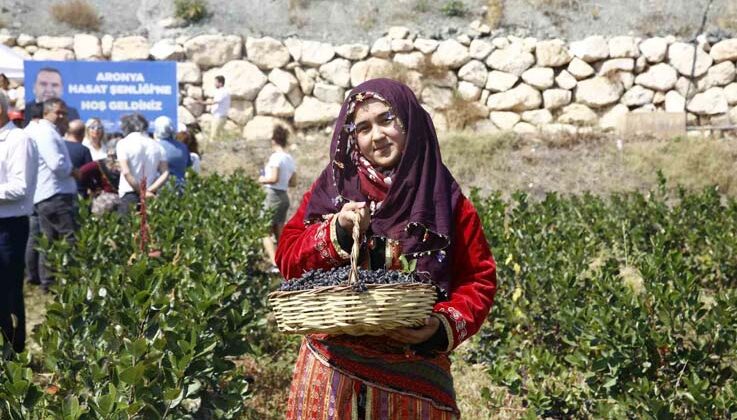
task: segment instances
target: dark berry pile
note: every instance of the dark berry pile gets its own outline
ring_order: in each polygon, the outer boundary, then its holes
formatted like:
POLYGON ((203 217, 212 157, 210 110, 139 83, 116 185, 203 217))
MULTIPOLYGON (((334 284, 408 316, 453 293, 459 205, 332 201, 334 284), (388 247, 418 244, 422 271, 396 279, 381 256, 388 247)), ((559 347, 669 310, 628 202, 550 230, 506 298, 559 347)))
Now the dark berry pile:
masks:
MULTIPOLYGON (((314 289, 320 287, 346 285, 347 283, 350 270, 350 266, 343 266, 327 270, 319 269, 313 270, 306 272, 298 279, 283 282, 280 287, 279 291, 294 291, 314 289)), ((363 292, 368 290, 367 285, 372 284, 422 283, 426 283, 431 284, 431 282, 413 273, 404 273, 399 271, 382 269, 376 270, 368 270, 358 269, 359 278, 358 281, 352 285, 354 291, 359 292, 363 292)))

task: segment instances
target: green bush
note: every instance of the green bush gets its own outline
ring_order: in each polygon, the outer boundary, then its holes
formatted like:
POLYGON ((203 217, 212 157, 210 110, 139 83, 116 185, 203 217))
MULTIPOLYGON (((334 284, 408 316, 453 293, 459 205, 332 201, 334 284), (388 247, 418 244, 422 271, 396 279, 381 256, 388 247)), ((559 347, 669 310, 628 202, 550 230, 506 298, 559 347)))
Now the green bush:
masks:
MULTIPOLYGON (((464 351, 470 362, 486 362, 491 384, 504 387, 526 402, 530 415, 551 418, 732 418, 737 416, 737 235, 737 202, 712 188, 699 193, 668 192, 663 181, 661 188, 646 195, 631 193, 604 198, 589 195, 565 197, 550 193, 542 202, 532 202, 521 192, 506 201, 497 196, 473 198, 498 263, 499 291, 490 320, 464 351)), ((49 244, 51 261, 61 279, 56 296, 34 337, 43 349, 34 361, 25 353, 0 362, 0 419, 238 418, 255 412, 243 406, 251 395, 246 376, 235 364, 243 354, 264 364, 285 348, 294 351, 299 339, 268 335, 265 301, 270 282, 258 268, 267 220, 260 213, 262 191, 254 182, 239 174, 229 177, 191 178, 182 197, 165 193, 150 203, 151 246, 162 253, 153 257, 138 248, 139 218, 120 220, 114 214, 97 221, 86 215, 76 248, 69 251, 63 243, 49 244)), ((264 388, 283 387, 292 359, 287 356, 275 370, 279 376, 265 379, 264 388)), ((274 410, 266 401, 259 402, 264 410, 274 410)), ((481 395, 500 395, 481 389, 481 395)))
POLYGON ((430 8, 429 0, 416 0, 413 9, 415 12, 424 13, 430 11, 431 7, 430 8))
POLYGON ((0 418, 4 419, 19 420, 30 418, 32 414, 38 415, 41 410, 43 392, 33 381, 33 372, 30 366, 30 357, 28 353, 24 353, 9 360, 11 352, 9 344, 4 342, 2 333, 0 336, 0 349, 5 355, 0 354, 0 418))
POLYGON ((205 0, 174 0, 175 12, 175 16, 183 20, 188 23, 195 23, 200 21, 206 17, 208 12, 207 9, 207 4, 205 0))
POLYGON ((467 9, 463 1, 459 0, 447 0, 441 8, 441 12, 445 15, 449 17, 464 17, 467 13, 467 9))
POLYGON ((516 194, 510 204, 495 196, 479 201, 481 218, 498 262, 499 293, 488 323, 472 352, 471 360, 488 362, 491 381, 526 399, 532 412, 542 417, 591 418, 731 418, 737 414, 737 289, 737 202, 710 189, 698 194, 667 194, 664 187, 645 196, 634 192, 604 199, 589 195, 564 198, 552 193, 542 202, 532 204, 525 194, 516 194))
MULTIPOLYGON (((35 403, 19 402, 39 418, 44 409, 56 415, 71 410, 87 418, 189 418, 196 417, 239 418, 249 393, 247 378, 233 361, 243 354, 260 354, 265 333, 266 297, 270 280, 257 268, 261 261, 261 238, 265 235, 267 222, 261 212, 262 191, 259 185, 240 174, 229 178, 191 178, 181 198, 169 191, 151 201, 149 211, 151 248, 161 251, 159 257, 139 249, 139 218, 120 219, 114 214, 97 221, 86 214, 73 251, 63 243, 51 244, 50 261, 60 280, 54 291, 59 294, 48 307, 46 319, 34 336, 42 347, 37 374, 49 374, 55 393, 47 393, 35 403)), ((18 389, 28 377, 27 363, 12 361, 4 368, 11 381, 0 379, 0 398, 6 388, 18 389)), ((3 409, 14 415, 23 408, 14 403, 3 409)))

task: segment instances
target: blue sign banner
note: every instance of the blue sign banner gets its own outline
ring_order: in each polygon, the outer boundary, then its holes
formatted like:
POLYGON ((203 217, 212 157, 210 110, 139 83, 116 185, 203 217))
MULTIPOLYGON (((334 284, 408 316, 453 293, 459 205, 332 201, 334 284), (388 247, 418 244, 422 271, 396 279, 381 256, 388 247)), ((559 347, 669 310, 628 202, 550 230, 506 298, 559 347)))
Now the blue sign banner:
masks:
POLYGON ((167 61, 131 61, 117 62, 95 61, 25 61, 24 65, 26 109, 36 101, 41 102, 52 97, 59 97, 64 100, 69 108, 69 120, 79 118, 85 121, 89 118, 96 117, 101 119, 108 132, 119 131, 121 116, 133 113, 141 113, 151 124, 155 118, 163 115, 171 118, 176 128, 178 100, 178 88, 175 62, 167 61))

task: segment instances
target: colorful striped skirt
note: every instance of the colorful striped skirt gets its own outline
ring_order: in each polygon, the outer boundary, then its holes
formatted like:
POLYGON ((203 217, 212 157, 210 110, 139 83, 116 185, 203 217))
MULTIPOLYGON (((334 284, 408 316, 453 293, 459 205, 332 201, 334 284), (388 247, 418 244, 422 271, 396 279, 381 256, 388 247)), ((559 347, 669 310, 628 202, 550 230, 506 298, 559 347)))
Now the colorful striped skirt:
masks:
POLYGON ((321 420, 326 419, 347 420, 382 420, 407 419, 447 420, 460 418, 455 412, 437 407, 430 400, 386 389, 374 384, 368 383, 337 370, 314 354, 303 341, 295 367, 287 408, 286 419, 321 420))

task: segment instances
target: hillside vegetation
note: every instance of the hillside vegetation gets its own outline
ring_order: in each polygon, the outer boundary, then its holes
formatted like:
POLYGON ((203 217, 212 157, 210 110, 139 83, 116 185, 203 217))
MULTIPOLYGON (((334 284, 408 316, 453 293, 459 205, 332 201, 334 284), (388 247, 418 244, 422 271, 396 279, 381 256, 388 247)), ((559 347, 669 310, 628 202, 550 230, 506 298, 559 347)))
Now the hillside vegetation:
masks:
MULTIPOLYGON (((230 0, 139 0, 135 1, 77 0, 35 0, 32 5, 25 0, 5 0, 0 19, 4 27, 34 35, 69 35, 81 30, 113 35, 146 34, 155 41, 162 37, 173 37, 214 31, 254 36, 264 35, 279 38, 292 34, 305 38, 339 43, 374 40, 391 25, 407 26, 427 36, 452 37, 467 29, 469 22, 477 20, 502 33, 543 38, 559 37, 574 41, 593 34, 610 35, 672 35, 689 38, 697 33, 707 1, 670 0, 626 0, 611 2, 588 0, 406 0, 400 1, 370 0, 355 2, 328 0, 278 0, 267 2, 255 0, 240 0, 235 7, 230 0), (84 5, 84 18, 65 11, 66 19, 53 19, 52 8, 61 5, 84 5), (188 24, 171 26, 173 16, 181 16, 188 24)), ((714 0, 706 24, 706 32, 734 32, 737 7, 731 0, 714 0)))

